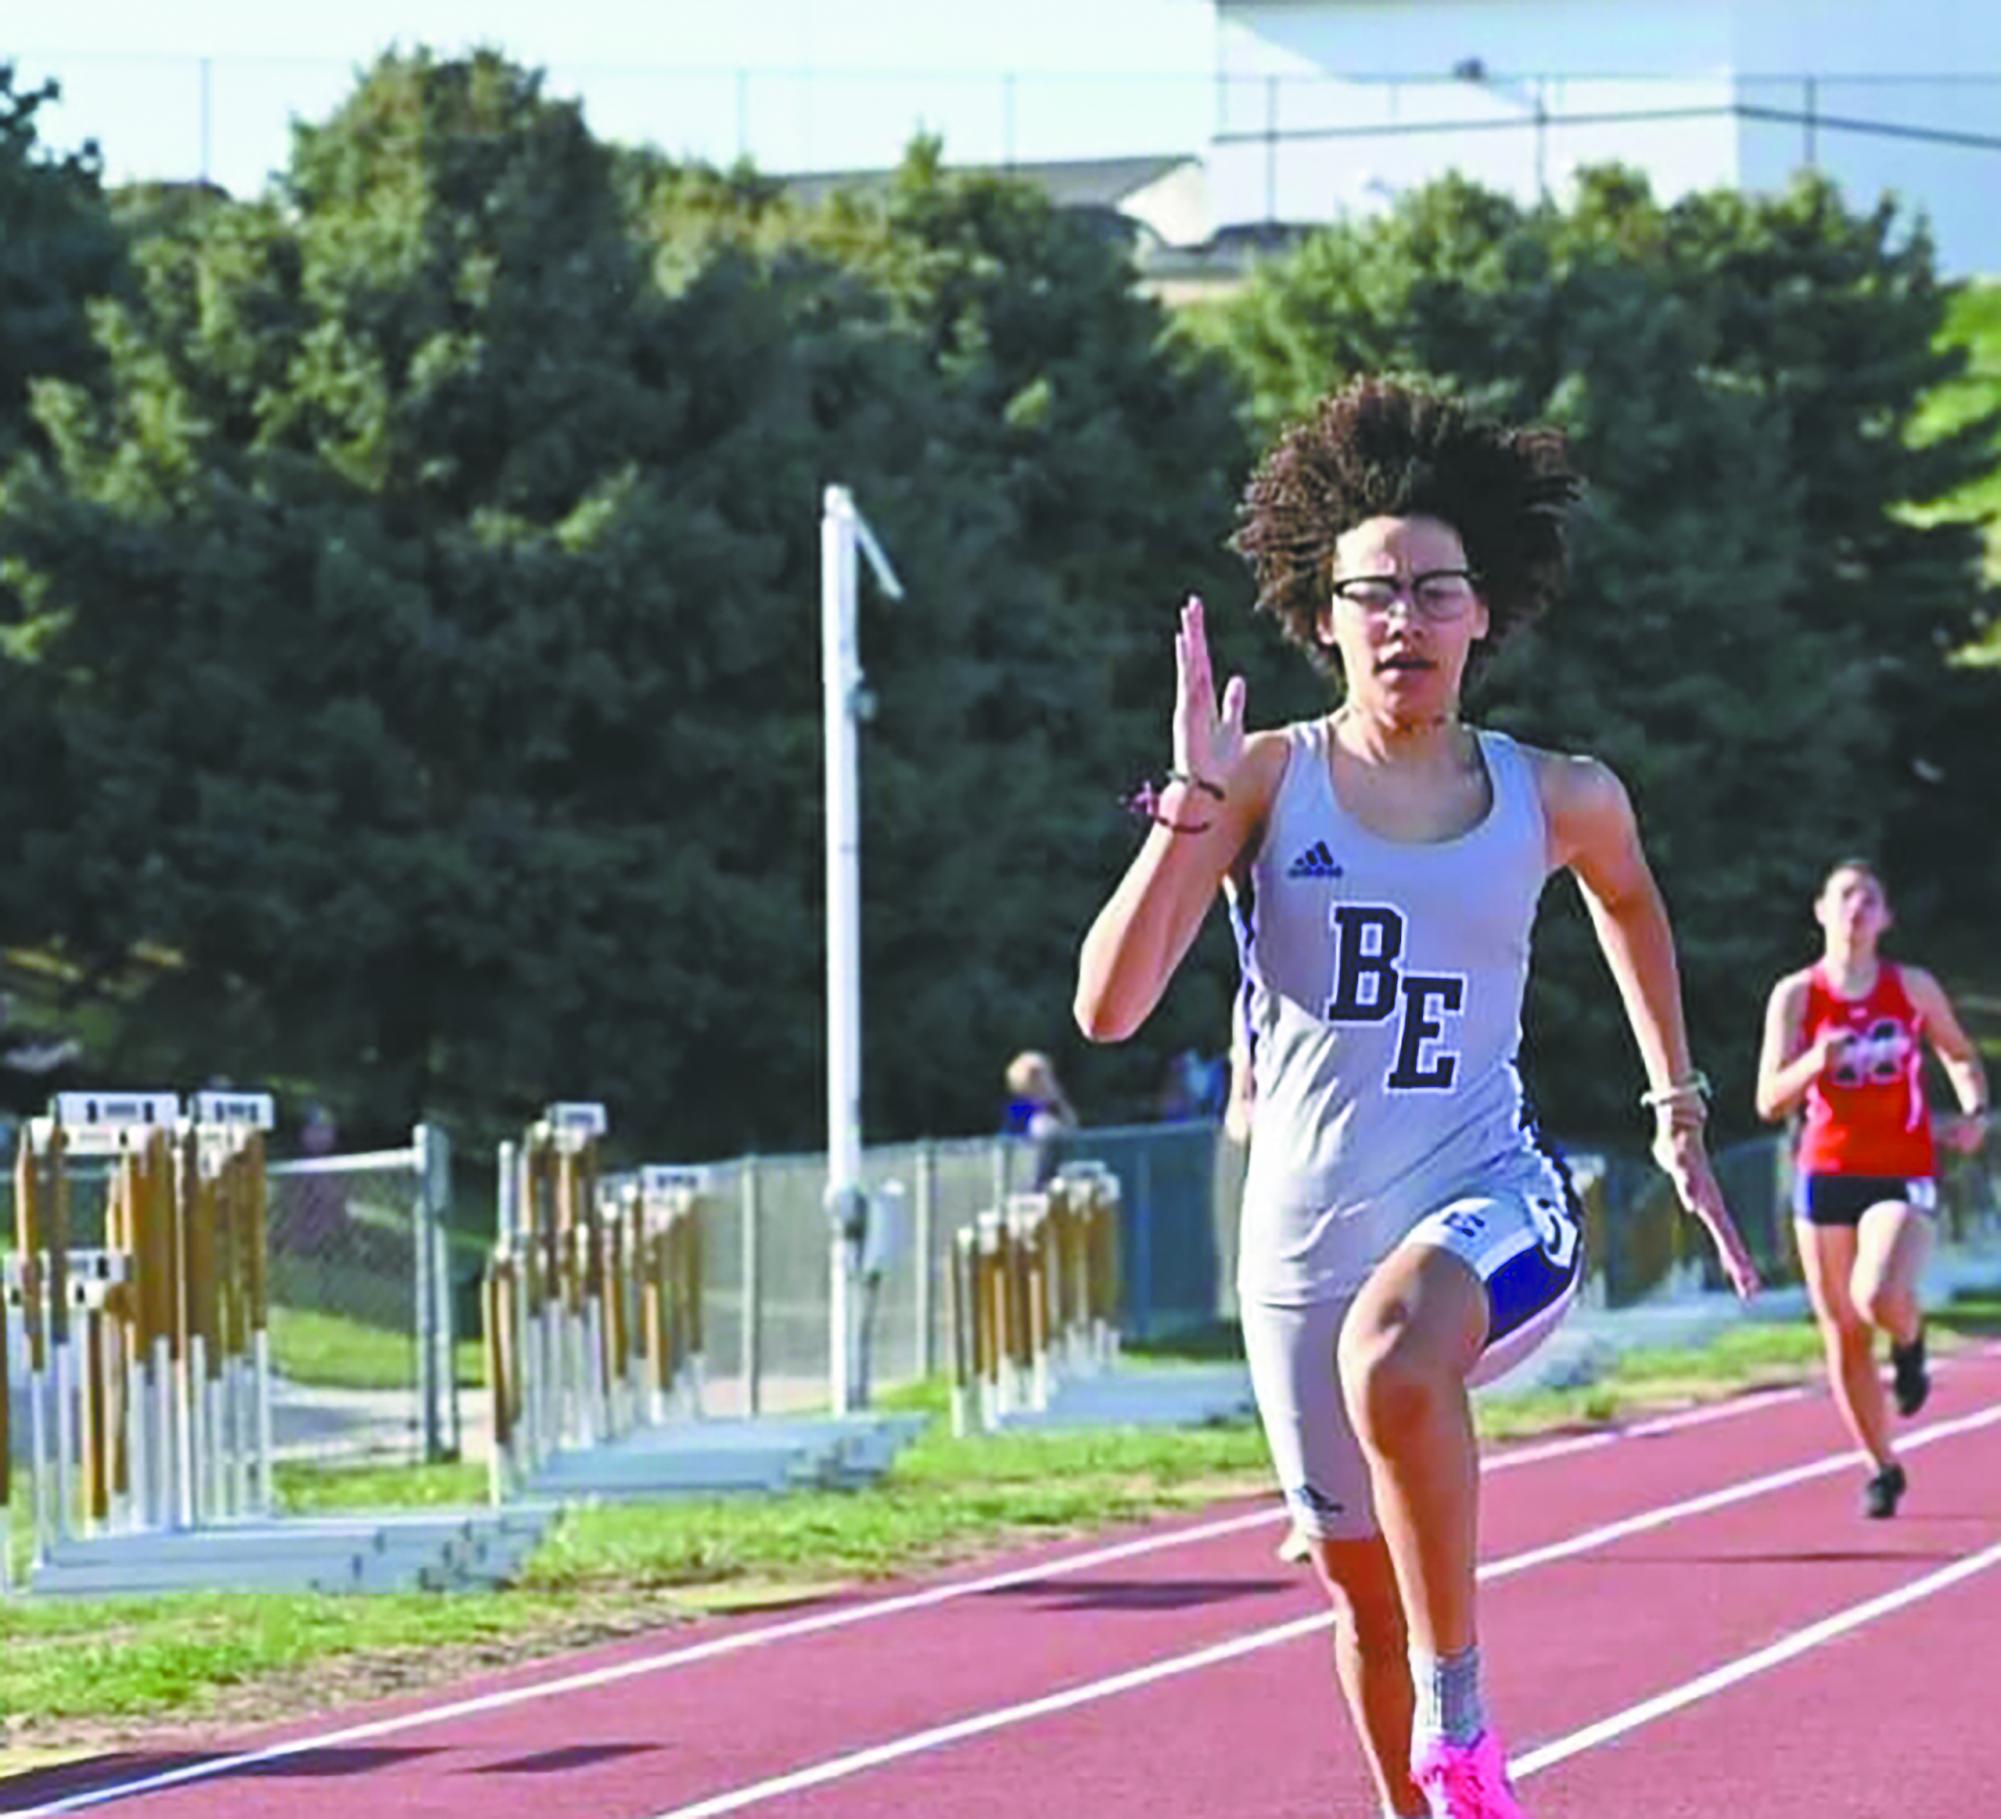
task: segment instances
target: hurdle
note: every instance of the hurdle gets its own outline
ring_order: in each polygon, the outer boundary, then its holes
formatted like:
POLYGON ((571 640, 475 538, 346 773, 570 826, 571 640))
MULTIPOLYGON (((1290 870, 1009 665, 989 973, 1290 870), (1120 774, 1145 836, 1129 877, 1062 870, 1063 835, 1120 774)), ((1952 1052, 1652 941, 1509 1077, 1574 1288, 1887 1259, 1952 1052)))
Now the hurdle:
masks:
POLYGON ((198 1094, 190 1119, 173 1093, 63 1093, 22 1129, 14 1169, 16 1240, 4 1297, 8 1319, 18 1311, 26 1351, 30 1497, 35 1563, 44 1565, 64 1543, 101 1534, 178 1530, 211 1524, 271 1504, 268 1312, 265 1293, 263 1134, 273 1123, 268 1095, 198 1094), (76 1244, 71 1193, 80 1169, 101 1170, 106 1192, 102 1243, 76 1244))
POLYGON ((601 1426, 598 1372, 592 1367, 593 1333, 602 1334, 603 1312, 593 1217, 599 1142, 609 1126, 604 1107, 593 1102, 552 1104, 519 1140, 499 1145, 497 1239, 483 1281, 487 1374, 494 1407, 493 1488, 496 1499, 561 1447, 591 1444, 601 1426))
POLYGON ((495 1420, 489 1491, 496 1502, 513 1495, 559 1451, 590 1449, 666 1421, 701 1417, 705 1374, 701 1295, 706 1178, 703 1171, 652 1165, 610 1177, 603 1172, 598 1148, 609 1126, 601 1104, 570 1102, 553 1105, 518 1141, 500 1145, 497 1240, 482 1282, 486 1369, 495 1420))
POLYGON ((1017 1415, 1047 1410, 1064 1381, 1096 1372, 1115 1362, 1118 1355, 1120 1185, 1101 1163, 1076 1163, 1064 1168, 1042 1191, 1011 1194, 952 1235, 945 1262, 952 1333, 952 1415, 955 1432, 992 1431, 1017 1415))
POLYGON ((192 1342, 199 1346, 199 1362, 189 1365, 201 1380, 201 1463, 195 1479, 199 1520, 270 1513, 274 1504, 268 1273, 268 1198, 265 1141, 276 1120, 270 1095, 206 1091, 195 1094, 193 1122, 187 1139, 190 1182, 188 1301, 192 1342))

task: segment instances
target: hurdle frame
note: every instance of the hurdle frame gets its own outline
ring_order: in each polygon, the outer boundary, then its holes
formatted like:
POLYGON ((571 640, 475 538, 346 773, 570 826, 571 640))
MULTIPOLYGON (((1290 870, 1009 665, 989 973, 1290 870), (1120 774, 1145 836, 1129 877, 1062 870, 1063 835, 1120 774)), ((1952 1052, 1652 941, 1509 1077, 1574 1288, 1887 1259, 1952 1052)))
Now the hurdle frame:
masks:
POLYGON ((1039 1190, 1007 1194, 950 1235, 945 1264, 951 1331, 951 1410, 955 1433, 996 1430, 1016 1416, 1049 1410, 1063 1382, 1108 1368, 1119 1356, 1121 1187, 1115 1174, 1100 1162, 1070 1163, 1039 1190))
POLYGON ((519 1138, 499 1145, 496 1241, 481 1283, 486 1373, 495 1416, 488 1491, 496 1503, 516 1494, 557 1452, 611 1443, 644 1427, 702 1417, 706 1372, 702 1307, 703 1223, 711 1191, 708 1171, 656 1164, 610 1175, 602 1170, 599 1144, 609 1129, 603 1106, 567 1101, 553 1106, 519 1138))

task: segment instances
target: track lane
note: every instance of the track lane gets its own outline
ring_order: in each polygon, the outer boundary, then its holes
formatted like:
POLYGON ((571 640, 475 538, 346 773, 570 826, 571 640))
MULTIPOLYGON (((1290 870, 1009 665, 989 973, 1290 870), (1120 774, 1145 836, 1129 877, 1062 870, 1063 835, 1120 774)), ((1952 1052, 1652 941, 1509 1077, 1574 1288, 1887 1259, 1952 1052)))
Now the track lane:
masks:
MULTIPOLYGON (((577 1810, 648 1815, 822 1755, 1204 1646, 1317 1610, 1311 1589, 1269 1559, 1277 1523, 1255 1520, 1250 1527, 1065 1574, 1065 1564, 1110 1551, 1069 1545, 1025 1563, 1011 1584, 994 1585, 991 1571, 947 1583, 965 1595, 840 1629, 811 1632, 656 1674, 645 1665, 662 1654, 658 1639, 606 1652, 598 1667, 636 1667, 633 1678, 515 1706, 431 1722, 420 1702, 400 1714, 413 1722, 262 1767, 261 1771, 144 1799, 148 1813, 349 1812, 357 1799, 387 1802, 386 1810, 545 1816, 552 1791, 586 1803, 577 1810)), ((1495 1471, 1488 1484, 1488 1554, 1526 1549, 1741 1472, 1830 1451, 1833 1415, 1823 1401, 1793 1397, 1728 1418, 1708 1418, 1641 1440, 1545 1445, 1540 1460, 1495 1471)), ((1950 1416, 2001 1390, 2001 1369, 1986 1361, 1942 1377, 1937 1413, 1950 1416)), ((536 1670, 524 1670, 484 1689, 537 1686, 536 1670)), ((1202 1685, 1221 1685, 1248 1663, 1210 1670, 1202 1685)), ((1269 1747, 1299 1753, 1297 1725, 1269 1747)), ((1026 1746, 1033 1761, 1068 1718, 1026 1746)))
MULTIPOLYGON (((1926 1494, 1898 1524, 1864 1524, 1853 1508, 1854 1472, 1816 1478, 1560 1564, 1494 1582, 1482 1600, 1493 1703, 1520 1753, 1765 1645, 1860 1599, 1895 1589, 1994 1539, 1994 1526, 1964 1512, 2001 1499, 2001 1428, 1989 1427, 1914 1453, 1926 1494)), ((735 1810, 787 1819, 857 1819, 886 1811, 996 1816, 1031 1808, 1046 1819, 1145 1811, 1155 1819, 1255 1810, 1259 1815, 1373 1813, 1366 1779, 1337 1707, 1324 1632, 1005 1731, 965 1740, 735 1810)), ((1645 1781, 1575 1813, 1654 1813, 1645 1781)), ((1535 1813, 1565 1811, 1551 1799, 1574 1769, 1566 1763, 1525 1789, 1535 1813)), ((1761 1781, 1745 1812, 1806 1815, 1813 1806, 1769 1804, 1761 1781)), ((697 1819, 703 1807, 665 1806, 644 1819, 697 1819)), ((1867 1708, 1850 1719, 1861 1735, 1867 1708)))

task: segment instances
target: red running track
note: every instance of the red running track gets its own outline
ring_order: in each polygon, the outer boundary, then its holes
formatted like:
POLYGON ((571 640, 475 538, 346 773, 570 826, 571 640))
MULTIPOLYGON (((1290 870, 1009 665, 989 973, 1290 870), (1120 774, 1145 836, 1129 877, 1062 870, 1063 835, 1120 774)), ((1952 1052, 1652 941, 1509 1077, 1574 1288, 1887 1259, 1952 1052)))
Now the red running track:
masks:
MULTIPOLYGON (((407 1700, 249 1737, 225 1755, 142 1754, 0 1784, 0 1811, 126 1811, 154 1819, 422 1815, 446 1819, 720 1819, 856 1819, 888 1813, 1081 1819, 1115 1815, 1373 1815, 1374 1805, 1331 1687, 1326 1616, 1308 1579, 1275 1563, 1276 1512, 1238 1503, 1193 1519, 1016 1557, 1002 1567, 620 1647, 469 1684, 445 1699, 407 1700)), ((1483 1635, 1493 1702, 1526 1772, 1522 1792, 1539 1819, 1737 1814, 1927 1819, 1970 1809, 1985 1718, 1975 1648, 2001 1618, 2001 1358, 1982 1356, 1942 1372, 1931 1405, 1905 1431, 1913 1489, 1895 1523, 1865 1523, 1856 1510, 1861 1477, 1824 1398, 1781 1395, 1619 1437, 1531 1447, 1497 1459, 1485 1491, 1483 1635)))

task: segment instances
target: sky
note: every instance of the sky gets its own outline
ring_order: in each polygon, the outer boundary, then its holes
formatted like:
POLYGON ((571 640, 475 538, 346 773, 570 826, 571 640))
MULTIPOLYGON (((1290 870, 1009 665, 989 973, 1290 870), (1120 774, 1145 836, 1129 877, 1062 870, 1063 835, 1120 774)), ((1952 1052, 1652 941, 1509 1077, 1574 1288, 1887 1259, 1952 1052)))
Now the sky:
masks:
POLYGON ((0 61, 13 60, 19 84, 54 77, 63 85, 63 104, 41 117, 46 141, 65 150, 95 137, 111 180, 212 178, 239 195, 254 194, 287 157, 289 121, 324 118, 352 86, 356 69, 393 44, 454 51, 485 42, 547 72, 552 93, 580 98, 598 134, 726 163, 745 153, 769 171, 885 166, 919 127, 943 132, 949 160, 977 162, 1199 150, 1213 121, 1214 24, 1209 0, 873 0, 572 0, 556 5, 508 0, 290 0, 66 0, 0 0, 0 61))

